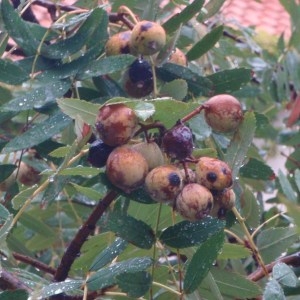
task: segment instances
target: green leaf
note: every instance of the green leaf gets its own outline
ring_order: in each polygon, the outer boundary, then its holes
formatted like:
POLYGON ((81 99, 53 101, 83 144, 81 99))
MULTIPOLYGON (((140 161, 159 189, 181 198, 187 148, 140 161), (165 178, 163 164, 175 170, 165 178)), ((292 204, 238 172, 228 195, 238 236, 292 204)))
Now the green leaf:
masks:
MULTIPOLYGON (((212 82, 209 77, 204 77, 199 75, 188 68, 175 64, 170 63, 166 63, 161 67, 157 67, 156 70, 157 75, 162 81, 169 82, 178 79, 184 80, 188 83, 189 92, 193 93, 195 97, 196 96, 211 96, 214 91, 214 86, 212 82)), ((215 81, 217 79, 213 78, 215 81)))
POLYGON ((41 251, 46 250, 52 247, 53 247, 54 242, 58 239, 57 238, 54 234, 54 236, 46 236, 38 234, 36 234, 29 240, 25 244, 28 249, 34 252, 37 251, 41 251))
POLYGON ((102 268, 109 263, 113 261, 118 255, 124 251, 128 244, 127 241, 126 241, 121 238, 116 238, 116 240, 109 246, 100 253, 94 260, 89 269, 89 271, 96 271, 102 268))
POLYGON ((263 294, 263 299, 266 300, 286 300, 283 289, 282 288, 278 282, 278 281, 274 279, 270 279, 268 283, 267 282, 266 287, 263 294))
POLYGON ((242 68, 235 68, 237 69, 227 70, 221 71, 208 76, 207 77, 213 84, 213 92, 214 94, 231 93, 240 89, 240 88, 251 80, 251 71, 250 69, 242 68))
POLYGON ((203 37, 200 41, 193 45, 193 46, 186 54, 187 59, 190 61, 195 60, 199 58, 207 52, 216 44, 223 34, 224 27, 222 26, 217 26, 210 32, 203 37))
POLYGON ((1 3, 1 12, 3 21, 6 29, 9 35, 23 50, 27 55, 35 55, 37 51, 39 45, 39 41, 35 37, 32 32, 27 22, 23 21, 19 15, 17 11, 15 11, 13 7, 8 0, 3 0, 1 3))
POLYGON ((299 192, 300 192, 300 169, 296 169, 294 174, 295 182, 299 192))
POLYGON ((124 261, 115 263, 115 264, 109 267, 103 268, 98 271, 89 277, 87 281, 88 290, 90 291, 102 289, 102 288, 113 285, 117 283, 117 276, 121 274, 128 273, 134 273, 146 270, 146 269, 152 265, 152 259, 148 257, 139 257, 131 259, 124 261))
POLYGON ((94 61, 89 64, 82 70, 80 72, 77 77, 78 80, 82 80, 97 76, 99 76, 113 73, 124 70, 126 68, 137 58, 133 56, 128 54, 121 54, 123 55, 119 55, 108 57, 106 57, 100 60, 96 61, 94 61))
POLYGON ((14 85, 19 85, 28 80, 29 79, 29 75, 22 69, 13 62, 11 62, 7 60, 0 60, 0 81, 7 84, 14 85))
POLYGON ((295 228, 269 228, 259 233, 257 237, 257 246, 260 253, 262 257, 264 262, 267 264, 278 258, 283 252, 295 242, 297 241, 298 235, 295 228))
POLYGON ((29 295, 27 291, 20 289, 18 290, 7 290, 0 293, 0 296, 1 300, 12 300, 10 299, 19 300, 27 300, 29 295))
POLYGON ((0 108, 3 111, 13 111, 17 112, 25 110, 33 109, 34 108, 38 109, 46 105, 53 104, 55 103, 57 98, 63 96, 69 89, 71 84, 69 80, 64 81, 51 82, 46 85, 32 89, 29 91, 23 91, 22 96, 18 96, 2 106, 0 108))
POLYGON ((199 14, 197 18, 198 21, 201 22, 208 19, 214 15, 219 11, 223 4, 224 4, 225 0, 211 0, 205 4, 204 8, 199 14))
POLYGON ((275 264, 272 271, 273 278, 277 280, 280 284, 290 287, 296 287, 298 283, 299 282, 297 277, 291 267, 284 263, 280 262, 279 262, 275 264))
POLYGON ((204 243, 200 245, 196 252, 193 256, 187 267, 186 274, 184 279, 183 288, 185 293, 189 294, 196 290, 198 286, 201 282, 206 276, 217 256, 222 247, 224 240, 225 235, 223 231, 222 231, 210 236, 204 243))
POLYGON ((255 179, 260 180, 270 180, 274 179, 276 175, 275 174, 272 168, 262 161, 252 157, 250 157, 247 163, 240 168, 240 176, 247 178, 255 179))
POLYGON ((56 158, 60 158, 64 157, 70 152, 71 146, 63 146, 58 148, 57 148, 49 153, 48 155, 56 158))
POLYGON ((291 184, 288 180, 286 176, 281 170, 279 170, 278 175, 279 182, 283 192, 285 196, 286 196, 288 200, 295 204, 297 203, 297 196, 291 184))
POLYGON ((52 228, 47 225, 42 221, 36 217, 24 212, 19 219, 19 222, 24 226, 31 230, 35 233, 49 237, 51 237, 55 236, 55 233, 52 228))
MULTIPOLYGON (((237 273, 234 273, 225 269, 213 267, 210 271, 224 299, 251 299, 261 295, 261 290, 258 284, 249 280, 243 276, 237 273)), ((200 287, 200 291, 203 289, 209 289, 204 280, 200 287)))
POLYGON ((205 1, 203 0, 194 0, 191 4, 187 5, 180 13, 174 15, 168 20, 163 24, 163 26, 167 33, 169 34, 175 31, 179 28, 181 24, 185 24, 186 23, 196 14, 200 11, 205 1))
POLYGON ((68 38, 59 41, 50 45, 44 45, 41 50, 41 54, 47 58, 58 59, 62 59, 66 58, 79 51, 90 40, 94 33, 99 27, 101 23, 103 16, 107 14, 103 9, 97 8, 86 14, 87 18, 74 35, 68 38))
POLYGON ((225 157, 225 161, 228 163, 232 170, 232 178, 236 178, 242 165, 244 164, 246 155, 254 137, 255 130, 256 128, 256 124, 255 117, 253 112, 245 112, 243 121, 236 132, 235 132, 233 137, 227 150, 225 157))
POLYGON ((224 243, 222 250, 222 252, 218 255, 218 259, 224 260, 231 259, 237 259, 246 258, 250 256, 251 256, 251 251, 247 248, 242 245, 228 243, 224 243))
POLYGON ((103 194, 89 187, 81 186, 71 182, 70 184, 75 188, 77 192, 81 194, 86 196, 92 200, 98 201, 103 195, 103 194))
POLYGON ((6 238, 13 226, 13 216, 11 213, 6 219, 5 223, 1 225, 0 230, 0 246, 5 242, 6 238))
POLYGON ((76 290, 76 289, 80 289, 84 282, 82 281, 84 280, 67 280, 69 281, 52 283, 42 288, 42 289, 40 293, 35 293, 35 297, 44 299, 49 297, 53 295, 57 295, 63 293, 76 290))
POLYGON ((256 228, 260 225, 261 215, 260 206, 255 196, 251 190, 247 188, 246 188, 243 194, 242 194, 240 202, 241 202, 242 214, 246 221, 247 225, 251 228, 256 228))
POLYGON ((155 239, 154 233, 151 227, 142 221, 129 216, 121 215, 116 213, 110 215, 108 222, 108 229, 114 232, 119 236, 138 247, 145 249, 150 249, 154 243, 155 239))
POLYGON ((124 292, 128 294, 129 297, 136 298, 142 297, 149 289, 151 285, 152 280, 151 276, 148 272, 142 271, 141 272, 131 273, 127 273, 121 274, 117 276, 117 284, 120 289, 124 292))
POLYGON ((188 86, 186 81, 181 79, 176 79, 174 80, 163 85, 163 86, 160 91, 160 94, 163 95, 171 97, 177 100, 183 100, 187 95, 188 90, 188 86))
POLYGON ((98 104, 94 104, 83 100, 72 98, 63 98, 57 100, 58 105, 63 112, 71 118, 74 119, 80 116, 86 123, 90 125, 94 125, 100 105, 98 104))
POLYGON ((211 236, 223 231, 225 225, 224 222, 206 216, 203 220, 195 222, 183 221, 165 229, 160 236, 160 241, 168 246, 176 248, 184 248, 193 246, 198 245, 205 242, 211 236))
POLYGON ((0 205, 0 216, 1 224, 3 219, 4 221, 9 217, 10 213, 6 208, 6 207, 1 204, 0 205))
POLYGON ((101 169, 100 168, 86 167, 79 165, 78 166, 70 168, 62 169, 64 170, 59 171, 59 175, 70 176, 86 176, 84 177, 94 176, 98 175, 101 171, 101 169))
POLYGON ((10 176, 16 168, 16 165, 12 164, 4 164, 0 165, 0 182, 2 182, 10 176))
POLYGON ((52 137, 70 124, 71 124, 72 120, 61 112, 57 112, 44 121, 37 124, 22 134, 12 139, 3 149, 3 153, 8 153, 19 150, 23 149, 30 148, 43 142, 52 137))
POLYGON ((33 192, 37 189, 37 185, 35 185, 33 186, 23 190, 17 194, 17 195, 13 197, 12 202, 13 207, 16 211, 17 210, 21 207, 22 207, 25 202, 28 198, 32 196, 33 192))

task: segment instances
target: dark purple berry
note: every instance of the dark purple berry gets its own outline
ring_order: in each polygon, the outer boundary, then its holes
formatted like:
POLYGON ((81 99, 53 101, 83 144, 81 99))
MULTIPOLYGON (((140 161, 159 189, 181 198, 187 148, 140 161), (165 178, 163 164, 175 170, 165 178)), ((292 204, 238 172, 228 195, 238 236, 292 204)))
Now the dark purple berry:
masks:
POLYGON ((144 82, 149 80, 152 81, 153 75, 151 66, 148 61, 141 59, 136 59, 129 67, 129 68, 128 72, 129 78, 133 83, 138 83, 136 82, 142 81, 144 82))
POLYGON ((190 156, 192 154, 193 148, 193 138, 191 129, 183 124, 182 125, 181 123, 176 125, 171 129, 166 132, 163 137, 162 143, 162 147, 163 149, 170 157, 175 158, 179 160, 183 160, 190 156))
POLYGON ((87 159, 92 166, 100 168, 105 166, 109 155, 115 147, 110 146, 105 144, 101 139, 96 139, 90 146, 87 159))

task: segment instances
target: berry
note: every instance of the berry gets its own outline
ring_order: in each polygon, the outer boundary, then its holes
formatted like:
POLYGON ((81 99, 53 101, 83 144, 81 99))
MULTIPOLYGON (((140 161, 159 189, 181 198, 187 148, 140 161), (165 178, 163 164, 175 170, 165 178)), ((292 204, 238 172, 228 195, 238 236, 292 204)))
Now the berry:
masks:
POLYGON ((115 34, 109 38, 105 46, 105 51, 107 56, 126 54, 130 53, 130 48, 129 43, 131 35, 131 31, 127 30, 129 31, 120 32, 115 34))
POLYGON ((136 24, 132 30, 132 32, 130 40, 130 44, 133 51, 139 54, 144 55, 152 55, 156 53, 161 50, 164 46, 166 42, 166 35, 165 31, 162 26, 157 23, 149 21, 144 20, 136 24))
POLYGON ((232 173, 230 167, 224 162, 218 159, 209 157, 201 157, 197 163, 195 169, 196 175, 196 179, 198 183, 203 185, 211 190, 217 190, 219 191, 229 187, 232 185, 232 173))
POLYGON ((128 95, 136 98, 140 98, 149 95, 153 90, 153 75, 151 65, 145 60, 141 59, 137 59, 130 65, 126 75, 125 76, 125 90, 127 91, 128 95))
POLYGON ((190 221, 195 221, 199 220, 203 218, 209 214, 213 206, 213 197, 210 191, 205 187, 199 184, 195 183, 186 184, 179 194, 176 199, 176 209, 179 213, 182 216, 186 219, 190 221))
POLYGON ((179 48, 175 48, 175 49, 170 56, 168 62, 176 64, 183 66, 187 66, 187 59, 185 55, 179 48))
POLYGON ((137 59, 129 66, 128 75, 129 75, 129 79, 134 83, 136 83, 140 81, 146 81, 151 80, 152 82, 153 76, 152 70, 151 66, 148 61, 141 59, 137 59))
POLYGON ((163 165, 155 168, 149 172, 146 178, 145 183, 145 187, 149 194, 152 199, 158 202, 173 203, 176 197, 182 188, 182 184, 183 180, 180 170, 176 167, 172 165, 163 165))
POLYGON ((110 153, 113 151, 114 147, 105 144, 101 139, 96 139, 90 146, 87 159, 92 166, 95 167, 100 168, 105 166, 106 164, 107 159, 110 153))
POLYGON ((167 155, 173 158, 175 158, 179 160, 183 160, 191 155, 193 148, 193 140, 192 131, 188 127, 183 124, 179 123, 165 133, 162 140, 162 146, 163 150, 167 153, 167 155))
POLYGON ((129 193, 142 185, 148 172, 148 166, 147 162, 143 156, 137 151, 126 145, 124 145, 114 149, 109 156, 107 160, 106 167, 106 173, 110 182, 125 192, 129 193))
POLYGON ((39 182, 41 178, 40 172, 31 166, 26 163, 22 161, 21 160, 17 174, 17 179, 20 183, 25 185, 27 186, 31 186, 35 184, 39 183, 39 182))
POLYGON ((230 95, 225 94, 221 94, 211 98, 203 104, 205 118, 207 123, 209 124, 214 131, 223 133, 227 133, 235 131, 243 120, 243 113, 241 105, 239 101, 234 97, 230 95))
POLYGON ((153 142, 140 142, 142 143, 135 144, 131 147, 143 155, 147 162, 150 170, 154 169, 154 168, 164 164, 164 157, 162 152, 157 143, 153 142))
POLYGON ((136 129, 138 123, 138 119, 134 111, 130 108, 123 104, 114 104, 110 105, 105 105, 101 107, 98 113, 96 120, 96 128, 100 136, 104 143, 112 147, 121 145, 127 143, 133 135, 136 129))
POLYGON ((231 189, 225 189, 221 191, 214 193, 214 199, 220 206, 226 210, 231 210, 235 205, 236 197, 235 192, 231 189))

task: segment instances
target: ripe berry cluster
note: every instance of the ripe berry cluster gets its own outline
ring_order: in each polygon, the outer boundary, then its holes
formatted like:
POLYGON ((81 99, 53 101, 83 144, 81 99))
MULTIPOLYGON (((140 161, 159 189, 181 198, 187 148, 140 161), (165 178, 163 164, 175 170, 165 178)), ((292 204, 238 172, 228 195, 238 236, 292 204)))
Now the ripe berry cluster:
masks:
MULTIPOLYGON (((196 159, 192 156, 193 148, 193 135, 191 129, 181 119, 170 130, 161 130, 157 141, 146 141, 135 143, 133 138, 137 133, 141 132, 138 118, 133 110, 124 104, 119 103, 103 105, 100 109, 97 116, 95 125, 99 139, 91 144, 88 159, 93 166, 100 167, 106 167, 106 174, 111 183, 128 194, 138 188, 143 187, 153 200, 170 205, 183 217, 191 221, 196 221, 207 215, 212 215, 216 217, 224 217, 225 213, 235 205, 235 196, 232 186, 233 181, 230 167, 223 161, 217 158, 203 157, 196 159)), ((238 99, 226 94, 213 97, 200 106, 197 113, 203 110, 208 124, 216 131, 226 133, 236 130, 243 118, 242 109, 238 99)))
MULTIPOLYGON (((148 61, 145 57, 157 54, 166 45, 166 34, 164 29, 162 26, 155 22, 143 20, 144 21, 137 22, 131 30, 121 31, 111 36, 106 43, 105 50, 107 56, 126 54, 131 54, 139 57, 129 67, 124 77, 124 88, 130 97, 141 98, 150 94, 153 90, 153 75, 152 68, 148 61)), ((185 54, 180 49, 176 48, 170 56, 169 61, 178 64, 186 66, 187 64, 187 60, 185 54)))

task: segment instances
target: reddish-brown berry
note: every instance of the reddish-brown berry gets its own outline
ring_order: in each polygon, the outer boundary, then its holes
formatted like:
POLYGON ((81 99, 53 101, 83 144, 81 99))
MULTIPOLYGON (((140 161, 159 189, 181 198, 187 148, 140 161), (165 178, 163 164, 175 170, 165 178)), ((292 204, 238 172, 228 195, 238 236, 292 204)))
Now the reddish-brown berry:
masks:
POLYGON ((187 66, 187 60, 186 56, 179 48, 175 48, 174 52, 170 55, 169 60, 168 62, 176 64, 183 66, 187 66))
POLYGON ((96 120, 96 128, 101 138, 105 144, 113 147, 121 145, 127 143, 133 135, 136 129, 138 123, 138 119, 134 111, 130 108, 123 104, 114 104, 110 105, 105 105, 101 107, 98 113, 96 120))
POLYGON ((31 186, 38 183, 41 179, 41 177, 40 172, 31 166, 26 163, 22 161, 21 160, 17 174, 17 179, 20 183, 25 185, 27 186, 31 186))
POLYGON ((182 216, 186 219, 190 221, 195 221, 199 220, 203 218, 209 214, 213 206, 213 197, 210 191, 205 187, 199 184, 195 183, 186 184, 179 194, 176 199, 176 209, 179 213, 182 216))
POLYGON ((170 204, 174 202, 176 197, 182 188, 183 180, 180 170, 176 167, 172 165, 164 165, 155 168, 149 172, 146 178, 145 183, 146 189, 152 199, 158 202, 162 202, 170 204))
POLYGON ((207 157, 201 157, 197 163, 195 167, 196 177, 197 182, 203 185, 211 190, 222 190, 231 186, 232 184, 232 172, 229 166, 225 162, 215 158, 207 157))
POLYGON ((148 172, 148 166, 147 162, 143 156, 137 151, 126 145, 124 145, 114 149, 109 156, 107 160, 106 167, 106 173, 109 180, 113 184, 124 191, 124 192, 129 193, 142 185, 148 172))
POLYGON ((211 98, 203 104, 205 118, 207 123, 209 124, 214 131, 218 132, 227 133, 235 131, 243 120, 243 113, 241 105, 239 101, 234 97, 230 95, 226 94, 221 94, 211 98))

